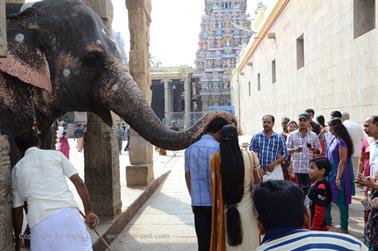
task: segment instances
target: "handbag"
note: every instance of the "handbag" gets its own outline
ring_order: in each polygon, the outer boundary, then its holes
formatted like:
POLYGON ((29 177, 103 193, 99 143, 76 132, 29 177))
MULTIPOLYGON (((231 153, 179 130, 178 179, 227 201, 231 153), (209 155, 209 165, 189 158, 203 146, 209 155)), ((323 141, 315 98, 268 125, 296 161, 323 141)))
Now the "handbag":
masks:
POLYGON ((284 178, 282 169, 281 164, 275 166, 273 171, 269 173, 263 175, 263 182, 265 182, 269 180, 284 180, 284 178))
POLYGON ((246 150, 250 164, 251 164, 253 176, 253 183, 256 184, 260 184, 262 180, 260 169, 260 167, 258 157, 256 153, 255 152, 251 152, 247 150, 246 150))

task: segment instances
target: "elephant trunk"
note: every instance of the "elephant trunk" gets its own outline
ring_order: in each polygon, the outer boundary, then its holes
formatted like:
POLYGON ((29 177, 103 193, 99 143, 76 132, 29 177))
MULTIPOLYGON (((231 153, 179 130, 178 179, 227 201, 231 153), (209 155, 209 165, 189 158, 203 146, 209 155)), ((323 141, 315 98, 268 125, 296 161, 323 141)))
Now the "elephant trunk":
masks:
POLYGON ((105 100, 107 106, 124 120, 145 139, 154 145, 169 150, 180 150, 186 148, 204 134, 209 123, 216 118, 222 118, 226 120, 230 123, 236 123, 235 117, 228 113, 220 111, 214 111, 205 115, 194 125, 190 128, 182 132, 179 132, 168 129, 159 119, 145 100, 144 96, 128 72, 121 81, 117 83, 114 83, 100 94, 102 100, 105 100))

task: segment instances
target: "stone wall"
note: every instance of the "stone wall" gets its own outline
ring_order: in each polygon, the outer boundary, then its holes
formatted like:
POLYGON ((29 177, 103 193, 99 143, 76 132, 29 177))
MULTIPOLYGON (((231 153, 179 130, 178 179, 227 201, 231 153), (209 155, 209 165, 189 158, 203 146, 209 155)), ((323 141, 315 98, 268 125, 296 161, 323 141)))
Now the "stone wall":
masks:
MULTIPOLYGON (((330 111, 337 110, 350 112, 352 121, 362 122, 365 116, 378 113, 378 33, 376 28, 354 39, 354 21, 353 16, 354 8, 353 1, 286 1, 287 5, 264 36, 252 40, 245 51, 251 50, 255 42, 255 49, 253 53, 244 53, 248 58, 242 56, 239 65, 232 78, 232 104, 236 106, 236 114, 239 118, 244 133, 253 134, 262 129, 261 118, 266 113, 274 114, 277 120, 275 130, 280 131, 280 119, 283 115, 296 120, 299 113, 310 107, 316 110, 315 116, 323 114, 328 121, 330 111), (297 39, 303 35, 304 41, 304 66, 297 70, 297 39), (272 60, 276 61, 276 83, 272 81, 272 60), (260 91, 258 91, 258 75, 260 75, 260 91)), ((378 8, 375 4, 375 27, 377 27, 378 8)))

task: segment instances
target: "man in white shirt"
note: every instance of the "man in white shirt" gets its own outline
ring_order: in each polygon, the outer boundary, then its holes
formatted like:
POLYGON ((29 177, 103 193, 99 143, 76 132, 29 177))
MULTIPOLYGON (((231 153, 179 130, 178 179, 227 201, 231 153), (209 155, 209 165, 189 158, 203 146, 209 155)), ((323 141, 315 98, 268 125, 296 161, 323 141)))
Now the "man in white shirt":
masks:
POLYGON ((98 216, 92 211, 87 190, 84 183, 73 166, 61 152, 53 150, 43 150, 39 149, 40 141, 38 135, 32 131, 25 134, 16 136, 15 141, 18 148, 24 153, 24 157, 16 164, 12 171, 12 183, 11 190, 12 194, 13 220, 14 231, 16 240, 16 246, 15 251, 20 250, 22 241, 20 236, 23 222, 23 207, 25 200, 28 204, 27 222, 31 229, 31 250, 92 250, 92 243, 88 232, 79 213, 78 207, 69 188, 65 177, 68 177, 74 184, 83 203, 85 211, 85 221, 92 229, 98 224, 99 220, 98 216))
POLYGON ((350 114, 347 112, 343 112, 342 117, 343 124, 346 128, 352 140, 353 144, 354 151, 352 157, 353 169, 355 174, 357 173, 358 167, 358 161, 360 153, 359 148, 360 150, 360 145, 363 140, 365 137, 363 130, 361 125, 350 120, 350 114))
POLYGON ((368 136, 373 138, 373 140, 371 144, 370 145, 370 154, 369 158, 370 166, 370 176, 375 177, 377 177, 378 165, 378 117, 377 115, 375 116, 371 116, 365 119, 364 126, 364 130, 365 132, 368 136))

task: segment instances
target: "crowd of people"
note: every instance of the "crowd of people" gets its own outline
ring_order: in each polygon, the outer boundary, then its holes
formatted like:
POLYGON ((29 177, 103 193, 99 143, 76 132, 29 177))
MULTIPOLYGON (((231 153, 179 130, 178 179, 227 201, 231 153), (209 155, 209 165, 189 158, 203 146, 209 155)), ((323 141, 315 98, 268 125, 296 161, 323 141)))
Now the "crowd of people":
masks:
POLYGON ((273 115, 265 115, 262 119, 263 130, 252 137, 248 150, 240 150, 237 129, 222 119, 216 119, 210 123, 205 134, 185 151, 185 179, 191 198, 198 244, 198 250, 305 250, 309 249, 346 250, 378 250, 378 152, 378 116, 370 116, 365 119, 363 126, 350 120, 350 116, 348 112, 333 111, 326 126, 324 116, 319 115, 314 122, 315 111, 307 108, 295 121, 285 117, 281 119, 282 133, 274 132, 275 119, 273 115), (365 244, 348 234, 349 216, 349 206, 355 193, 355 184, 366 189, 366 198, 362 201, 365 206, 365 244), (338 208, 340 216, 340 228, 334 228, 331 215, 332 203, 338 208))
MULTIPOLYGON (((125 123, 118 123, 115 132, 115 136, 118 146, 119 153, 121 154, 122 150, 127 152, 128 148, 130 139, 129 130, 129 126, 125 123), (122 148, 124 140, 126 143, 126 147, 122 148)), ((60 151, 69 159, 69 155, 70 147, 68 140, 67 132, 65 127, 65 123, 63 121, 58 124, 57 134, 58 142, 57 146, 57 150, 60 151)), ((76 148, 78 152, 83 152, 85 143, 84 140, 84 135, 86 131, 86 125, 82 125, 81 123, 78 123, 73 133, 73 137, 76 142, 76 148)))
MULTIPOLYGON (((57 150, 61 152, 69 159, 70 146, 66 129, 66 124, 62 121, 58 123, 57 134, 57 140, 58 138, 57 150)), ((84 135, 86 131, 86 125, 83 126, 81 123, 78 123, 74 131, 74 139, 76 142, 76 148, 78 152, 82 152, 84 148, 84 135)))
MULTIPOLYGON (((312 121, 315 113, 313 109, 308 109, 299 115, 296 121, 285 118, 281 119, 282 133, 274 132, 275 119, 273 115, 265 115, 262 119, 263 130, 252 137, 249 147, 240 148, 237 128, 223 119, 217 118, 210 122, 204 135, 185 151, 185 180, 191 199, 199 251, 262 250, 378 250, 378 116, 369 116, 364 121, 363 128, 350 120, 349 114, 336 111, 332 112, 327 127, 323 116, 317 116, 317 122, 312 121), (355 193, 355 184, 365 188, 366 199, 362 201, 365 207, 365 243, 348 234, 349 216, 349 206, 355 193), (340 213, 340 229, 335 229, 331 216, 332 203, 337 206, 340 213)), ((27 218, 32 237, 31 244, 32 250, 53 250, 57 247, 66 250, 91 249, 91 241, 67 183, 66 176, 74 184, 84 205, 83 217, 90 228, 94 228, 99 222, 99 218, 92 210, 87 190, 84 183, 73 166, 64 155, 67 150, 67 137, 64 129, 60 137, 60 151, 41 150, 39 135, 35 130, 15 137, 15 142, 22 157, 12 170, 12 194, 13 222, 16 239, 16 250, 20 250, 22 242, 21 235, 24 208, 28 209, 27 218)), ((75 131, 78 150, 82 149, 83 128, 79 124, 75 131)))

